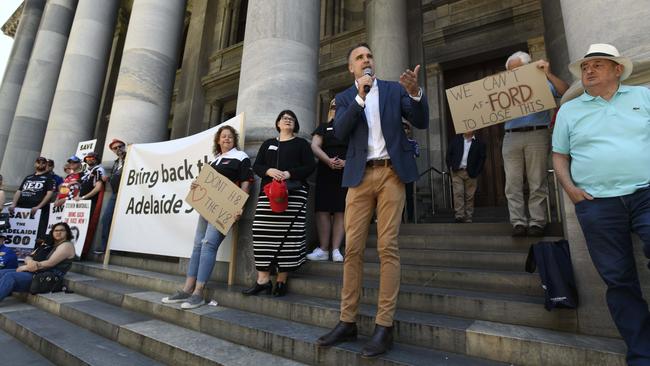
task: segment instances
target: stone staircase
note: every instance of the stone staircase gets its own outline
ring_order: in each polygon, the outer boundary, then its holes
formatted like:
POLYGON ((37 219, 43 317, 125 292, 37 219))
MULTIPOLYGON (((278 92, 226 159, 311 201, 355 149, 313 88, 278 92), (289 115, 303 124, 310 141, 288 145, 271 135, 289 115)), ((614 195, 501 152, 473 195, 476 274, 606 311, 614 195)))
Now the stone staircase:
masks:
MULTIPOLYGON (((376 238, 371 232, 367 245, 365 273, 358 324, 361 336, 358 341, 327 349, 316 348, 315 339, 338 322, 342 264, 329 262, 309 262, 289 282, 289 295, 280 299, 266 296, 243 297, 240 286, 228 286, 218 281, 209 284, 208 296, 218 301, 218 306, 205 306, 191 311, 181 310, 178 305, 164 305, 159 300, 182 285, 185 263, 162 258, 142 258, 132 255, 113 253, 109 267, 93 262, 77 262, 66 279, 74 294, 61 293, 8 299, 0 303, 0 332, 0 344, 25 344, 23 355, 47 364, 33 349, 54 363, 63 365, 144 364, 195 365, 291 365, 308 364, 343 365, 625 365, 623 341, 575 334, 577 319, 575 311, 565 309, 548 312, 543 308, 543 296, 537 275, 524 272, 524 261, 529 246, 535 239, 510 237, 508 224, 436 224, 402 225, 400 244, 402 260, 402 283, 395 320, 395 348, 375 361, 360 358, 360 348, 373 330, 378 284, 379 265, 375 250, 376 238)), ((548 239, 556 239, 561 228, 551 225, 548 239)), ((218 265, 214 278, 224 278, 224 265, 218 265)))

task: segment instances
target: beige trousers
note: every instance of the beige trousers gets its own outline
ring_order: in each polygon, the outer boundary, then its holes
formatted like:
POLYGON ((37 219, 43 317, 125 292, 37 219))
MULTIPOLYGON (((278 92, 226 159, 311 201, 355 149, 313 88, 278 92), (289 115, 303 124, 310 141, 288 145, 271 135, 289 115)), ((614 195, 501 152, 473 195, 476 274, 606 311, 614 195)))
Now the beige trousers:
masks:
POLYGON ((452 179, 453 193, 455 214, 455 218, 465 220, 471 220, 474 210, 474 198, 477 187, 477 178, 470 178, 466 170, 460 170, 458 171, 452 171, 451 175, 452 179))
POLYGON ((391 167, 367 167, 360 186, 348 189, 346 200, 345 219, 346 244, 343 279, 343 287, 341 293, 341 313, 340 320, 347 322, 355 322, 361 293, 364 255, 369 225, 375 210, 377 218, 377 249, 380 261, 380 280, 376 324, 389 327, 393 325, 393 320, 400 284, 400 261, 397 241, 405 199, 405 190, 404 185, 391 167))

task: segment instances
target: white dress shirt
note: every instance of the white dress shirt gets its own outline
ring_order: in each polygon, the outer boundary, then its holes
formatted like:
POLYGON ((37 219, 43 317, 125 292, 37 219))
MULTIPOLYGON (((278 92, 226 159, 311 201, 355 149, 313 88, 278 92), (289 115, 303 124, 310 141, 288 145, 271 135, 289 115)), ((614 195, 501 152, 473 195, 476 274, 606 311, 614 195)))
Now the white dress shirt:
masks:
POLYGON ((464 139, 464 147, 463 154, 459 168, 460 169, 466 169, 467 167, 467 161, 469 152, 472 142, 473 141, 475 137, 474 136, 470 139, 464 139))
MULTIPOLYGON (((386 144, 381 127, 381 124, 379 108, 379 90, 377 84, 377 79, 375 79, 369 92, 366 96, 365 101, 358 95, 354 98, 361 107, 363 107, 369 129, 368 138, 368 149, 367 160, 389 159, 390 157, 386 148, 386 144)), ((417 97, 410 97, 414 100, 419 102, 423 93, 420 89, 417 97)), ((358 89, 358 84, 355 80, 355 85, 358 89)))

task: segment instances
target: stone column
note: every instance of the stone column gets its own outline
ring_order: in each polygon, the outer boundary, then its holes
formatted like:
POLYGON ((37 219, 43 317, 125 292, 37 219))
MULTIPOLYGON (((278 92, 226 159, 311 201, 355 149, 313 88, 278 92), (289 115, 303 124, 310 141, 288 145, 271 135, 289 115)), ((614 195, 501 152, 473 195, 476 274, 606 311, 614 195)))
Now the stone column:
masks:
MULTIPOLYGON (((166 140, 168 136, 167 128, 169 120, 171 99, 178 62, 178 52, 185 11, 186 0, 134 0, 124 48, 106 139, 119 138, 130 143, 153 142, 166 140)), ((105 165, 113 156, 105 146, 102 156, 105 165)))
POLYGON ((407 4, 405 1, 383 0, 368 0, 366 11, 366 23, 368 38, 368 42, 372 49, 376 67, 377 76, 382 79, 388 80, 397 81, 402 72, 409 66, 409 45, 407 33, 407 4))
POLYGON ((14 187, 18 185, 26 175, 32 172, 35 159, 39 156, 57 82, 69 34, 75 11, 77 0, 49 0, 46 5, 39 28, 30 60, 21 91, 3 159, 1 171, 7 186, 14 187))
MULTIPOLYGON (((66 158, 75 152, 79 141, 92 139, 104 82, 106 69, 120 0, 79 0, 59 77, 42 148, 42 155, 52 159, 61 167, 66 158)), ((59 168, 59 175, 63 171, 59 168)))
MULTIPOLYGON (((301 135, 306 136, 310 131, 303 127, 313 125, 316 118, 319 44, 319 23, 320 5, 318 1, 291 0, 250 0, 248 7, 237 104, 237 114, 245 112, 246 140, 246 151, 253 159, 262 141, 277 135, 274 122, 280 110, 290 109, 295 112, 301 124, 301 135)), ((237 282, 248 284, 254 271, 251 230, 254 205, 258 197, 254 195, 249 198, 246 212, 239 225, 239 245, 237 261, 237 282)))
POLYGON ((570 63, 566 39, 560 0, 546 0, 541 2, 544 25, 544 43, 548 60, 551 64, 553 73, 565 81, 570 82, 572 78, 566 66, 570 63))
POLYGON ((18 27, 15 33, 14 40, 0 89, 0 163, 2 160, 7 142, 8 137, 15 113, 18 100, 26 72, 30 57, 45 4, 46 0, 25 0, 18 27))
POLYGON ((215 23, 214 18, 217 13, 217 1, 211 0, 194 0, 183 56, 182 68, 177 88, 179 92, 175 99, 171 138, 173 139, 195 134, 204 129, 202 125, 205 102, 205 96, 200 77, 206 75, 209 61, 209 46, 212 41, 212 29, 215 23))
MULTIPOLYGON (((639 1, 623 0, 616 2, 616 11, 612 11, 611 2, 603 0, 581 1, 571 0, 561 0, 562 17, 564 21, 566 41, 568 46, 569 60, 573 61, 583 57, 591 43, 610 43, 617 47, 620 53, 631 58, 635 64, 635 74, 625 83, 650 85, 650 24, 647 20, 650 16, 650 6, 639 6, 639 1)), ((619 337, 619 335, 612 322, 605 300, 605 286, 596 272, 589 255, 581 229, 576 219, 574 206, 564 192, 565 226, 565 235, 571 244, 571 253, 580 299, 578 314, 579 332, 589 334, 619 337)), ((650 300, 650 272, 646 266, 647 260, 641 252, 639 240, 635 244, 638 270, 646 300, 650 300)))

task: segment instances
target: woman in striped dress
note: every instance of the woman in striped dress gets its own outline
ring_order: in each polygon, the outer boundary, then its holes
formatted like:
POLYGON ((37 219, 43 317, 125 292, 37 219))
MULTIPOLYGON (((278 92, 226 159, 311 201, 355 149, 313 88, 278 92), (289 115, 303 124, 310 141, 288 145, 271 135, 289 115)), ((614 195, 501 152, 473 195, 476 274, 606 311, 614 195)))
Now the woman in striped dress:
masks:
POLYGON ((262 179, 261 188, 274 180, 286 182, 288 190, 288 207, 283 212, 274 212, 264 189, 261 189, 253 225, 253 239, 255 263, 258 273, 256 283, 250 288, 242 292, 246 295, 256 295, 262 292, 276 296, 284 296, 287 291, 287 281, 288 273, 297 270, 305 260, 305 245, 306 239, 305 228, 308 187, 306 180, 315 168, 314 158, 309 142, 296 136, 300 126, 295 113, 290 110, 280 112, 274 124, 280 136, 265 141, 260 148, 252 170, 262 179), (269 274, 274 268, 277 272, 276 285, 273 289, 269 274))

